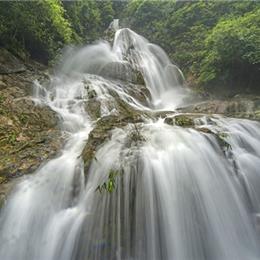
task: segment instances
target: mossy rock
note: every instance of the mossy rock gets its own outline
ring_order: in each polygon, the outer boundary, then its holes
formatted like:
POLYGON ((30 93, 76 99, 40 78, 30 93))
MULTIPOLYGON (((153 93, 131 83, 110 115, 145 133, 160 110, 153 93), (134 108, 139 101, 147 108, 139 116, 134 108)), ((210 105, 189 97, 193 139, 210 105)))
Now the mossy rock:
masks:
POLYGON ((164 121, 166 124, 179 126, 182 127, 194 127, 195 123, 194 125, 194 119, 192 117, 185 115, 177 115, 173 117, 166 117, 164 121))
POLYGON ((10 52, 3 48, 0 48, 0 74, 7 74, 20 73, 25 71, 26 69, 23 63, 12 54, 10 52))
POLYGON ((175 124, 182 127, 192 127, 194 126, 194 122, 192 118, 182 115, 178 115, 180 116, 175 116, 175 124))
POLYGON ((36 106, 29 96, 32 92, 33 81, 38 78, 42 78, 43 73, 32 64, 33 68, 27 69, 19 74, 15 73, 11 73, 4 75, 0 75, 0 81, 3 82, 0 95, 0 181, 0 198, 5 197, 9 189, 5 188, 10 186, 16 178, 33 172, 39 167, 41 163, 57 155, 63 144, 63 139, 61 131, 57 128, 59 120, 57 114, 48 107, 44 106, 36 106))
POLYGON ((6 182, 7 182, 7 178, 3 176, 0 176, 0 184, 2 184, 6 182))
POLYGON ((139 85, 144 85, 145 83, 142 73, 138 70, 133 68, 130 63, 126 62, 128 61, 125 61, 121 62, 111 62, 106 64, 99 73, 102 76, 110 79, 119 80, 139 85))
POLYGON ((128 132, 128 134, 126 140, 125 147, 129 148, 132 147, 138 147, 143 144, 146 140, 146 139, 142 133, 141 131, 142 125, 142 124, 133 123, 132 130, 128 132))
POLYGON ((127 89, 127 93, 131 95, 130 96, 134 98, 141 104, 145 106, 149 106, 149 102, 151 99, 151 94, 149 90, 145 85, 139 84, 127 83, 122 86, 126 91, 127 89))
POLYGON ((221 114, 227 116, 237 118, 243 118, 255 120, 260 120, 259 114, 260 104, 260 96, 238 96, 229 99, 221 100, 210 100, 178 109, 179 112, 194 113, 217 114, 221 114))
POLYGON ((96 119, 100 118, 101 114, 101 103, 97 98, 93 98, 91 99, 87 101, 86 101, 85 105, 85 109, 88 114, 91 118, 92 120, 96 120, 96 119))
POLYGON ((95 157, 95 154, 103 143, 111 137, 111 131, 116 128, 122 128, 129 124, 130 123, 136 124, 137 123, 143 122, 143 120, 141 116, 137 114, 130 114, 128 115, 120 115, 122 116, 111 115, 103 117, 98 120, 94 129, 90 132, 87 143, 82 153, 82 155, 84 162, 84 166, 85 174, 87 174, 92 161, 95 157))
POLYGON ((196 127, 195 129, 200 132, 214 136, 221 149, 225 154, 227 150, 228 151, 232 150, 232 148, 228 141, 226 140, 228 136, 228 134, 224 132, 214 132, 210 129, 206 127, 196 127))

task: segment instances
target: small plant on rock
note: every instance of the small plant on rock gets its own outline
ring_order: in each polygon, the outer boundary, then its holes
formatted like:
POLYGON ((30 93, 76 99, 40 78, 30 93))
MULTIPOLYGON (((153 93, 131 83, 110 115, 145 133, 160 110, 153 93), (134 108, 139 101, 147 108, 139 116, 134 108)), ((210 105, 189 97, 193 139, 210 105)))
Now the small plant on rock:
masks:
POLYGON ((119 174, 119 172, 114 170, 110 170, 109 175, 107 181, 100 185, 96 188, 96 191, 99 191, 101 194, 104 190, 105 191, 109 193, 112 193, 116 188, 116 179, 119 174))

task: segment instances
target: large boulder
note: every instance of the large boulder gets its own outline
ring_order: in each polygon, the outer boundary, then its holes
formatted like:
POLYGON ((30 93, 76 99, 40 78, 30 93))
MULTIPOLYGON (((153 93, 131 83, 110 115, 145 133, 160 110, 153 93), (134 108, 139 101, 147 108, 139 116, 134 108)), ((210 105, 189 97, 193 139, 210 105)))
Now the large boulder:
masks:
POLYGON ((83 151, 82 155, 84 162, 84 171, 86 175, 93 159, 95 159, 95 155, 99 148, 111 137, 111 133, 113 129, 118 128, 122 128, 129 124, 137 124, 143 122, 143 119, 141 115, 138 111, 128 111, 127 113, 127 108, 122 108, 120 116, 115 115, 111 115, 100 118, 97 122, 94 128, 90 133, 87 143, 83 151))
POLYGON ((194 122, 194 116, 183 114, 179 115, 176 115, 168 117, 165 118, 164 121, 166 124, 179 126, 182 127, 194 127, 195 123, 194 122))
POLYGON ((256 120, 260 120, 260 96, 234 96, 236 97, 226 100, 210 100, 178 109, 182 112, 195 113, 218 114, 220 114, 232 117, 241 118, 246 118, 256 120))
POLYGON ((100 75, 104 77, 116 80, 121 80, 127 82, 133 83, 134 84, 143 85, 145 84, 143 76, 141 72, 133 68, 132 67, 127 61, 122 61, 124 62, 110 62, 105 65, 100 72, 100 75))

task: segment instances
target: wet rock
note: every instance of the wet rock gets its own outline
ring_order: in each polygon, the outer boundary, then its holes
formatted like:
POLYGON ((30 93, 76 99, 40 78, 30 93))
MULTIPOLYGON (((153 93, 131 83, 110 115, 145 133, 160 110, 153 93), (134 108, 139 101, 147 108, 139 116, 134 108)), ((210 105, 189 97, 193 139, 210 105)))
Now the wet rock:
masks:
POLYGON ((174 117, 167 117, 164 119, 164 123, 168 124, 169 125, 175 125, 175 121, 174 117))
POLYGON ((200 127, 195 129, 197 130, 204 133, 208 134, 212 134, 212 132, 209 128, 205 127, 200 127))
POLYGON ((14 187, 17 182, 18 179, 13 179, 10 181, 5 181, 7 180, 2 181, 3 179, 4 178, 0 177, 0 188, 1 186, 0 193, 0 212, 2 207, 5 204, 8 194, 10 194, 10 193, 14 187))
POLYGON ((129 83, 128 83, 121 87, 123 87, 128 90, 128 93, 144 106, 148 106, 149 102, 151 99, 151 94, 148 88, 144 85, 140 85, 129 83))
POLYGON ((132 147, 138 147, 146 141, 146 139, 143 135, 141 129, 142 131, 142 125, 135 123, 132 128, 130 132, 128 133, 125 145, 125 147, 129 148, 132 147))
POLYGON ((96 98, 92 98, 94 99, 91 99, 87 101, 86 101, 85 105, 85 109, 90 117, 91 117, 92 120, 94 120, 98 119, 101 115, 101 102, 96 98))
POLYGON ((105 65, 102 69, 100 73, 101 76, 116 80, 121 80, 125 82, 129 82, 134 84, 143 85, 145 84, 145 82, 141 72, 133 68, 132 67, 129 62, 123 61, 125 62, 111 62, 105 65))
MULTIPOLYGON (((127 101, 122 99, 118 92, 112 89, 107 88, 108 93, 107 98, 102 99, 96 92, 90 81, 84 80, 83 82, 87 95, 86 93, 85 109, 88 114, 91 118, 91 119, 95 120, 102 116, 103 113, 107 114, 111 113, 116 114, 130 114, 134 113, 135 109, 129 105, 127 101), (101 104, 101 98, 102 100, 102 107, 101 104)), ((120 81, 114 81, 113 83, 124 90, 126 99, 132 99, 131 103, 133 100, 133 98, 142 105, 147 106, 151 95, 148 89, 143 85, 137 85, 132 83, 120 81)))
POLYGON ((191 113, 197 113, 218 114, 222 114, 231 117, 242 118, 246 118, 256 120, 260 120, 260 96, 236 96, 228 100, 212 100, 206 101, 193 105, 184 108, 180 108, 179 111, 191 113))
POLYGON ((194 125, 194 120, 191 116, 185 115, 176 115, 172 117, 166 117, 164 120, 165 123, 170 125, 174 125, 184 127, 194 127, 195 123, 194 125))
POLYGON ((108 28, 105 30, 103 38, 107 41, 112 45, 113 43, 116 31, 119 29, 119 21, 118 19, 114 19, 110 24, 108 28))
MULTIPOLYGON (((42 162, 47 160, 56 155, 63 143, 63 138, 60 131, 57 127, 59 119, 54 111, 47 107, 43 106, 36 106, 29 95, 32 93, 32 84, 35 79, 44 78, 43 73, 35 68, 18 73, 12 73, 5 75, 0 75, 0 81, 4 83, 0 87, 0 150, 0 200, 4 198, 13 185, 14 181, 18 177, 31 173, 37 169, 42 162)), ((4 62, 1 66, 5 66, 4 62)))
POLYGON ((24 72, 26 69, 26 68, 23 63, 8 51, 6 49, 0 48, 0 74, 8 74, 24 72))
POLYGON ((85 109, 88 114, 92 120, 94 120, 98 119, 101 115, 101 103, 95 90, 91 85, 91 83, 86 80, 83 81, 83 82, 87 95, 86 94, 87 101, 85 101, 85 109))
POLYGON ((194 122, 192 118, 182 115, 177 115, 179 116, 175 116, 175 124, 179 126, 185 127, 189 127, 194 126, 194 122))
POLYGON ((0 81, 0 90, 4 89, 6 86, 6 85, 1 79, 0 81))
POLYGON ((85 174, 87 174, 92 160, 95 159, 95 154, 99 148, 105 141, 111 137, 111 131, 116 128, 121 128, 131 123, 138 123, 143 122, 143 120, 141 116, 137 113, 133 113, 126 115, 127 114, 122 114, 119 116, 111 115, 103 117, 97 121, 96 125, 92 131, 90 132, 88 140, 86 145, 83 151, 82 155, 84 162, 84 169, 85 174))

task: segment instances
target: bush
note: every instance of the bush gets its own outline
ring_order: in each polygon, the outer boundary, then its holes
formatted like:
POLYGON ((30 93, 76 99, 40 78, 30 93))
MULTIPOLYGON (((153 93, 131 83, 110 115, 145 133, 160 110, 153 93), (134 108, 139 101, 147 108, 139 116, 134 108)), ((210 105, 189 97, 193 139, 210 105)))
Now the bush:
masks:
POLYGON ((53 58, 58 49, 72 40, 72 31, 69 22, 64 17, 64 10, 59 0, 46 0, 42 1, 24 2, 25 1, 17 2, 0 2, 0 28, 5 28, 1 30, 0 41, 1 45, 7 48, 19 56, 24 56, 25 53, 30 53, 32 57, 42 61, 46 63, 49 59, 53 58))
POLYGON ((260 65, 260 8, 245 14, 245 16, 222 20, 216 25, 208 36, 205 42, 206 49, 205 52, 205 57, 202 62, 200 80, 203 83, 208 84, 217 80, 221 80, 225 84, 232 84, 242 82, 248 86, 250 85, 257 84, 260 65))

